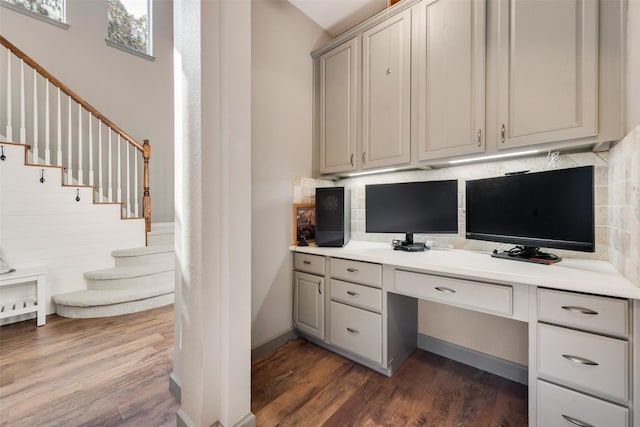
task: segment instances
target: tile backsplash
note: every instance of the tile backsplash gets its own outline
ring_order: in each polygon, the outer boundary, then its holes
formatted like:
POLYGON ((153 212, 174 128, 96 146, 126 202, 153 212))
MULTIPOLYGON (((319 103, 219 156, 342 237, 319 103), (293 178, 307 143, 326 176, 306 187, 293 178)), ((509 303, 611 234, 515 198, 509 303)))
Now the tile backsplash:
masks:
POLYGON ((608 235, 609 259, 615 267, 640 288, 640 124, 609 151, 608 198, 608 235))
POLYGON ((464 238, 465 222, 464 189, 466 180, 501 176, 508 172, 525 171, 537 172, 553 168, 565 168, 594 165, 595 169, 595 210, 596 252, 590 253, 551 249, 554 254, 567 257, 608 260, 636 285, 640 286, 639 248, 640 244, 640 125, 608 152, 586 152, 549 155, 545 154, 533 157, 462 165, 426 170, 416 170, 358 177, 336 181, 318 180, 307 178, 296 178, 294 185, 294 202, 313 202, 315 188, 325 186, 345 186, 351 190, 351 240, 389 242, 393 239, 405 239, 403 234, 378 234, 365 232, 365 184, 454 179, 459 181, 458 207, 459 231, 457 235, 434 235, 414 234, 415 241, 433 240, 435 247, 441 247, 483 251, 502 250, 514 247, 510 244, 472 240, 464 238))

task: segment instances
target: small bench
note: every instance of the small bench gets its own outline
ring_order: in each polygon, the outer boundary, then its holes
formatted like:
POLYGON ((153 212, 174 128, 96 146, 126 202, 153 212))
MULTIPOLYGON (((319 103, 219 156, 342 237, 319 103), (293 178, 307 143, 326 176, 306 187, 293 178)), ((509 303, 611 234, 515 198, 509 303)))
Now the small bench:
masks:
POLYGON ((36 296, 35 301, 32 299, 9 303, 0 301, 0 319, 3 319, 24 314, 35 312, 37 313, 37 326, 43 326, 46 322, 46 300, 45 296, 46 274, 46 269, 39 267, 30 267, 16 270, 12 272, 0 275, 0 287, 23 286, 35 282, 36 288, 36 296))

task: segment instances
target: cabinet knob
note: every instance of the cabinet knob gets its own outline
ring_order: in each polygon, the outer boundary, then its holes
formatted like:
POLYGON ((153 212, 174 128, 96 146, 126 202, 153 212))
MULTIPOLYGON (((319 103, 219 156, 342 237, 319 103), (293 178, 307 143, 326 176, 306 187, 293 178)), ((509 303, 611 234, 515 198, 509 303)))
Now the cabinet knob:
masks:
POLYGON ((591 424, 567 415, 563 414, 562 413, 562 417, 571 423, 577 426, 582 427, 595 427, 595 426, 591 424))
POLYGON ((456 291, 450 288, 444 287, 435 287, 436 290, 440 292, 447 293, 456 293, 456 291))
POLYGON ((304 260, 303 263, 309 265, 311 264, 311 261, 307 260, 304 260))
POLYGON ((353 273, 358 272, 359 270, 355 268, 350 268, 352 267, 348 268, 347 267, 347 271, 353 273))
POLYGON ((562 309, 572 312, 577 313, 588 315, 597 315, 598 313, 599 312, 584 307, 576 306, 562 306, 562 309))
POLYGON ((359 334, 360 332, 358 330, 348 327, 346 329, 350 334, 355 335, 359 334))
POLYGON ((322 294, 321 283, 319 281, 317 286, 318 288, 318 292, 321 296, 322 294))
POLYGON ((352 167, 354 166, 354 154, 351 154, 350 158, 350 162, 352 167))
POLYGON ((358 297, 359 295, 359 294, 353 291, 347 291, 347 294, 353 297, 358 297))
POLYGON ((363 152, 362 155, 362 160, 363 166, 366 162, 366 152, 363 152))
POLYGON ((505 139, 506 129, 504 124, 502 124, 501 129, 501 143, 505 144, 505 139))
POLYGON ((482 135, 482 129, 478 129, 477 138, 477 146, 480 147, 481 147, 482 135))

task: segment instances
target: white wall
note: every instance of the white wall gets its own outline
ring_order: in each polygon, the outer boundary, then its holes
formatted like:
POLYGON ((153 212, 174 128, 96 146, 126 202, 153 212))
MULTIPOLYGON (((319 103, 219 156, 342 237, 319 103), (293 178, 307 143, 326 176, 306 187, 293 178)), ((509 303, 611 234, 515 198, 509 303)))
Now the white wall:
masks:
MULTIPOLYGON (((50 299, 53 295, 87 289, 83 273, 93 270, 114 267, 111 250, 145 246, 144 219, 122 220, 118 204, 94 204, 91 188, 62 187, 60 168, 44 168, 44 183, 40 182, 43 168, 24 165, 24 147, 19 145, 3 144, 6 159, 0 163, 0 244, 10 265, 16 268, 34 266, 47 268, 46 299, 48 315, 56 310, 50 299), (80 201, 76 201, 76 196, 80 196, 80 201)), ((16 300, 3 292, 4 301, 16 300)))
POLYGON ((628 0, 628 7, 627 38, 627 120, 626 127, 628 133, 640 123, 640 0, 628 0))
POLYGON ((66 30, 7 8, 0 8, 0 26, 2 35, 114 122, 138 141, 149 139, 152 147, 150 174, 153 222, 164 222, 173 220, 173 145, 172 16, 171 2, 166 0, 155 0, 153 8, 153 41, 155 62, 107 46, 105 42, 107 27, 107 0, 67 0, 67 23, 71 26, 66 30))
POLYGON ((292 325, 292 259, 288 247, 291 243, 291 218, 292 188, 294 176, 312 176, 312 62, 309 52, 330 40, 329 35, 288 2, 280 0, 252 1, 252 253, 252 348, 290 329, 292 325))

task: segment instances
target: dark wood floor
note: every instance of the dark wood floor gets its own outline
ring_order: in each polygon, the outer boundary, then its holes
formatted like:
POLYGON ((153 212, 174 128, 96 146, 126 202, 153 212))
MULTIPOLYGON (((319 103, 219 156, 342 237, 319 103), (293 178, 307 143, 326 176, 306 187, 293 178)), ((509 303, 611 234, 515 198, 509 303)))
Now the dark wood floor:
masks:
POLYGON ((447 426, 518 427, 527 426, 527 387, 522 385, 421 350, 416 350, 392 378, 388 378, 303 340, 294 340, 276 352, 253 364, 252 369, 252 410, 259 426, 427 426, 432 427, 447 426))
POLYGON ((173 327, 173 305, 140 313, 101 319, 69 319, 53 315, 47 317, 47 325, 37 328, 34 319, 0 327, 0 425, 13 427, 68 426, 140 426, 175 426, 178 404, 168 391, 168 376, 172 369, 173 327))
MULTIPOLYGON (((37 328, 34 320, 0 327, 0 426, 137 426, 144 427, 175 426, 178 404, 168 391, 168 376, 171 371, 173 338, 173 305, 141 313, 104 319, 68 319, 49 315, 46 326, 37 328)), ((526 387, 418 349, 392 378, 388 378, 303 340, 295 340, 252 365, 252 410, 259 426, 391 426, 420 425, 432 427, 448 426, 519 427, 527 425, 526 387)))

